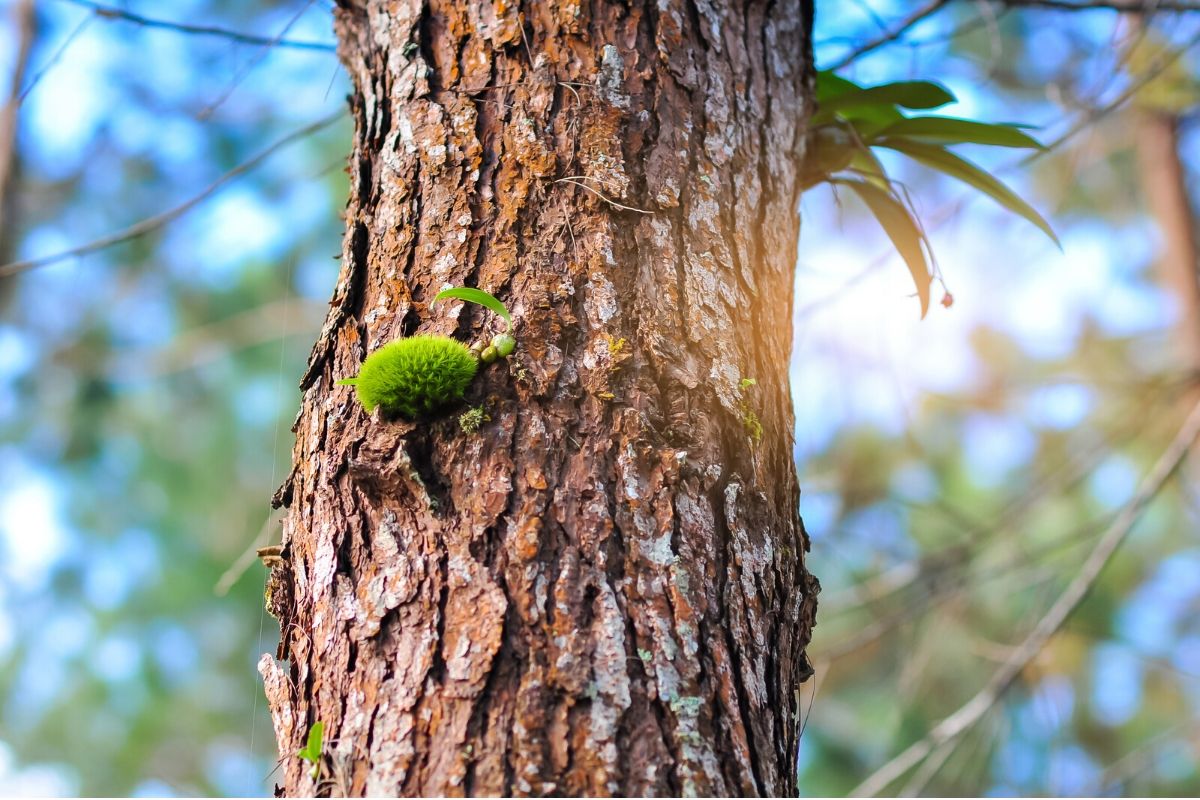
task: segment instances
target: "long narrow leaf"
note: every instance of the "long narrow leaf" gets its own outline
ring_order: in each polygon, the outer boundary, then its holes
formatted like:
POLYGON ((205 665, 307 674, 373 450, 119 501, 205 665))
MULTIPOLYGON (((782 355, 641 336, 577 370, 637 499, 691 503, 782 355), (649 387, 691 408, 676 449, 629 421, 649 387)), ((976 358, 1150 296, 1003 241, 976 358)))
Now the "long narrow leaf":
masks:
POLYGON ((876 132, 877 137, 902 137, 928 143, 943 144, 969 143, 1004 147, 1042 149, 1042 145, 1037 140, 1013 126, 1004 124, 992 124, 963 119, 932 115, 901 119, 876 132))
POLYGON ((836 183, 847 186, 859 196, 883 228, 906 263, 915 284, 920 303, 922 319, 926 314, 929 306, 932 278, 925 255, 923 234, 905 206, 892 194, 869 182, 856 180, 836 179, 836 183))
POLYGON ((1061 250, 1061 243, 1050 225, 1036 210, 1000 181, 974 164, 938 146, 915 142, 905 139, 883 139, 876 142, 878 146, 888 147, 909 156, 920 163, 957 179, 988 195, 1003 207, 1030 221, 1049 236, 1061 250))
POLYGON ((849 169, 861 175, 864 179, 886 192, 890 192, 891 183, 884 167, 869 146, 859 140, 856 144, 855 150, 848 166, 849 169))
POLYGON ((443 290, 436 295, 430 305, 431 309, 440 299, 459 299, 481 305, 500 315, 506 321, 509 331, 512 327, 512 318, 508 310, 497 298, 485 291, 468 287, 456 287, 443 290))
POLYGON ((864 141, 869 141, 875 131, 905 119, 905 117, 896 106, 888 104, 849 107, 830 112, 830 116, 843 118, 859 129, 864 136, 864 141))
POLYGON ((830 98, 822 105, 822 111, 828 111, 868 106, 895 105, 911 109, 926 109, 935 108, 955 101, 955 97, 942 85, 927 81, 904 81, 863 88, 853 91, 847 91, 830 98))
POLYGON ((831 71, 818 71, 816 82, 816 95, 818 104, 826 102, 836 96, 861 89, 859 84, 835 74, 831 71))

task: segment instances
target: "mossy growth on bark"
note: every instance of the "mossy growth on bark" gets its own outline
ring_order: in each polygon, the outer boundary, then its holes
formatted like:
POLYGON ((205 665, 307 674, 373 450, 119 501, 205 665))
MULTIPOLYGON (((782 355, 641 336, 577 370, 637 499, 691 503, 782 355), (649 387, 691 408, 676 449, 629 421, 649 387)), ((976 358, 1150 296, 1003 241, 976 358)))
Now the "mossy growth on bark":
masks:
POLYGON ((456 340, 442 335, 427 334, 399 339, 381 347, 366 358, 357 376, 339 381, 339 385, 355 386, 358 400, 369 414, 379 407, 384 413, 412 419, 435 411, 460 399, 476 373, 479 363, 467 346, 456 340))

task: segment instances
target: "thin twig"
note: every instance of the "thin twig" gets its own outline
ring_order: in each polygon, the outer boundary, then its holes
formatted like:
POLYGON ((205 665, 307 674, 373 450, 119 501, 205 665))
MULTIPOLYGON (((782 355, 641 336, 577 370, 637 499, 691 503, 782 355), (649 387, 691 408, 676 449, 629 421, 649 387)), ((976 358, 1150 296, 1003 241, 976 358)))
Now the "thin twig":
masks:
POLYGON ((329 43, 284 39, 277 39, 240 32, 214 26, 197 25, 150 18, 122 9, 86 0, 60 0, 74 5, 92 10, 98 17, 126 21, 143 27, 170 30, 187 34, 217 37, 244 44, 260 45, 329 52, 336 51, 336 45, 329 43))
POLYGON ((56 50, 33 76, 21 92, 18 99, 22 103, 41 80, 58 62, 69 47, 86 29, 96 18, 92 16, 86 16, 80 22, 67 36, 56 50))
POLYGON ((582 182, 584 180, 595 180, 602 185, 604 183, 596 179, 585 176, 573 176, 556 179, 552 183, 568 183, 584 189, 591 192, 611 206, 618 209, 632 211, 643 214, 651 215, 655 212, 629 206, 616 202, 601 192, 589 186, 582 182))
POLYGON ((313 4, 314 0, 306 0, 299 10, 289 19, 276 36, 261 46, 250 60, 243 66, 220 96, 205 108, 201 110, 197 116, 202 120, 209 118, 233 93, 241 83, 258 64, 270 53, 273 48, 302 17, 313 4))
POLYGON ((261 546, 261 542, 268 540, 272 520, 269 514, 258 535, 251 541, 250 545, 220 577, 214 586, 213 591, 214 595, 221 597, 227 595, 230 590, 250 567, 259 560, 257 551, 261 546))
POLYGON ((1124 13, 1143 13, 1156 11, 1179 12, 1187 12, 1200 11, 1200 4, 1193 2, 1178 2, 1174 0, 1089 0, 1085 2, 1069 2, 1065 0, 998 0, 1001 4, 1015 8, 1043 9, 1061 11, 1082 11, 1103 10, 1116 11, 1124 13))
POLYGON ((224 174, 198 194, 184 202, 164 212, 142 220, 126 228, 79 246, 49 255, 0 265, 0 277, 8 277, 31 269, 48 265, 101 250, 139 237, 170 223, 212 195, 228 182, 252 170, 277 151, 330 125, 343 117, 346 112, 339 110, 287 135, 224 174))
POLYGON ((250 347, 292 336, 315 334, 327 304, 285 297, 179 333, 160 347, 134 351, 112 364, 106 371, 121 383, 142 381, 200 367, 217 359, 250 347))
POLYGON ((933 779, 956 749, 962 738, 956 737, 955 739, 945 742, 922 764, 913 777, 905 786, 899 796, 908 798, 921 796, 929 783, 933 779))
POLYGON ((840 70, 859 58, 903 36, 909 29, 949 4, 950 0, 932 0, 902 20, 893 28, 876 38, 860 46, 827 68, 831 70, 840 70))
POLYGON ((927 734, 877 770, 854 789, 852 796, 875 797, 937 749, 971 729, 992 707, 1058 631, 1086 596, 1120 545, 1124 542, 1146 506, 1158 494, 1192 447, 1200 431, 1200 403, 1196 403, 1176 436, 1144 479, 1136 495, 1125 507, 1100 539, 1075 576, 1032 631, 978 693, 954 713, 944 719, 927 734))
POLYGON ((1045 146, 1042 150, 1036 151, 1018 162, 1017 166, 1022 166, 1039 158, 1054 150, 1089 126, 1121 107, 1130 100, 1141 90, 1193 47, 1200 43, 1200 30, 1179 47, 1165 54, 1157 61, 1141 76, 1113 100, 1104 106, 1087 114, 1068 130, 1045 146))

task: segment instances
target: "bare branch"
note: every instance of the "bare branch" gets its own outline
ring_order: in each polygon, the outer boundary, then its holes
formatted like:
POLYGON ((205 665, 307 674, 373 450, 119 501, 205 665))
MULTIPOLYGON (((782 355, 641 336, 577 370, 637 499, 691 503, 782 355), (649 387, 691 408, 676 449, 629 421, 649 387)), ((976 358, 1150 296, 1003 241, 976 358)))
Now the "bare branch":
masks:
POLYGON ((318 332, 327 304, 286 296, 282 298, 179 333, 161 346, 130 352, 108 365, 107 372, 116 382, 139 382, 201 367, 213 361, 244 349, 296 335, 313 335, 318 332))
POLYGON ((1109 103, 1084 115, 1076 124, 1038 151, 1020 160, 1015 166, 1021 166, 1037 159, 1058 148, 1064 143, 1094 123, 1125 105, 1141 90, 1193 47, 1200 43, 1200 31, 1179 47, 1164 54, 1153 64, 1140 77, 1109 103))
POLYGON ((827 68, 831 70, 840 70, 862 56, 903 36, 909 29, 949 4, 951 0, 932 0, 902 20, 893 28, 874 39, 858 47, 853 51, 827 68))
POLYGON ((198 114, 198 119, 206 119, 212 115, 215 110, 227 100, 246 77, 270 52, 309 9, 315 0, 307 0, 299 10, 290 18, 277 35, 261 46, 250 60, 241 69, 234 77, 230 84, 221 95, 198 114))
POLYGON ((19 101, 23 102, 43 78, 58 62, 62 56, 95 19, 92 15, 83 19, 65 38, 60 45, 32 77, 19 96, 19 101))
POLYGON ((851 795, 870 797, 877 795, 936 750, 972 728, 993 706, 1066 621, 1086 596, 1118 548, 1125 540, 1147 505, 1161 490, 1200 435, 1200 403, 1196 403, 1177 434, 1143 481, 1136 495, 1125 507, 1100 539, 1075 576, 1032 631, 978 693, 954 713, 943 720, 926 735, 877 770, 854 789, 851 795))
POLYGON ((1073 11, 1107 10, 1128 13, 1183 12, 1200 11, 1200 3, 1177 0, 1087 0, 1083 2, 1070 2, 1070 0, 996 0, 1002 5, 1012 8, 1022 8, 1073 11))
POLYGON ((80 246, 46 256, 0 265, 0 277, 7 277, 32 269, 101 250, 139 237, 157 229, 178 218, 206 199, 227 183, 253 169, 277 151, 330 125, 342 117, 345 112, 340 110, 290 133, 224 174, 198 194, 177 206, 159 214, 145 219, 128 227, 80 246))
POLYGON ((214 26, 197 25, 150 18, 122 9, 87 0, 60 0, 77 6, 89 9, 102 18, 126 21, 143 27, 170 30, 188 34, 217 37, 244 44, 274 46, 317 51, 333 52, 337 48, 331 43, 273 38, 244 33, 214 26))

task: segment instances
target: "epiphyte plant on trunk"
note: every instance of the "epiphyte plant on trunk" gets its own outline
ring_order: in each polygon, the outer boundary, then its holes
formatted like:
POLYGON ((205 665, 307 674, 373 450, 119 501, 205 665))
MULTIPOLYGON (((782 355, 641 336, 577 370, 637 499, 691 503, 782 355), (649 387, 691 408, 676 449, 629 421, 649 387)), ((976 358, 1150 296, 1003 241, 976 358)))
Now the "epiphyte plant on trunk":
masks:
MULTIPOLYGON (((891 179, 871 148, 886 148, 902 154, 925 166, 964 182, 1040 228, 1061 248, 1053 229, 1035 209, 1003 183, 978 166, 947 149, 949 145, 970 144, 1043 150, 1042 144, 1021 129, 1030 127, 1018 124, 998 124, 930 114, 909 117, 900 109, 929 110, 957 101, 954 95, 942 85, 931 81, 902 81, 866 87, 824 70, 817 75, 817 110, 810 123, 803 189, 823 183, 847 187, 858 196, 881 225, 910 270, 924 316, 928 310, 931 286, 936 269, 928 235, 903 187, 891 179)), ((951 305, 949 292, 943 299, 943 305, 951 305)))
POLYGON ((506 332, 495 335, 487 346, 477 343, 470 347, 448 336, 437 334, 423 334, 397 339, 377 349, 366 358, 357 376, 338 381, 338 385, 353 386, 363 408, 370 414, 378 407, 384 414, 412 419, 432 413, 462 398, 478 369, 479 362, 490 364, 513 353, 516 343, 512 333, 512 316, 502 302, 486 291, 467 287, 455 287, 442 290, 432 300, 430 309, 441 299, 459 299, 481 305, 500 315, 506 322, 506 332))

